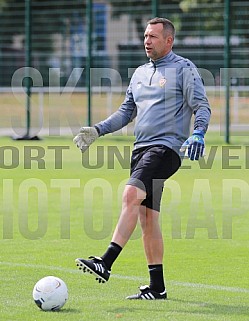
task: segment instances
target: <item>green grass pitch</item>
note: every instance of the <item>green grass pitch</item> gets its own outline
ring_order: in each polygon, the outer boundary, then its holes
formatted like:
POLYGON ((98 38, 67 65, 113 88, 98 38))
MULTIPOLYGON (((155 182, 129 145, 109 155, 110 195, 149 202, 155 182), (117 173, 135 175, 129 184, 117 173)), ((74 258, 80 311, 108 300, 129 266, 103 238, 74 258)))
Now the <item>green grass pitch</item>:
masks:
POLYGON ((107 136, 94 143, 84 158, 68 137, 45 137, 40 141, 13 141, 8 138, 0 138, 0 237, 0 319, 6 321, 51 321, 115 320, 226 321, 240 321, 249 319, 249 279, 248 275, 249 257, 249 150, 247 144, 226 146, 215 135, 207 134, 206 158, 200 163, 184 160, 183 167, 166 183, 162 202, 161 223, 165 244, 164 268, 169 299, 165 301, 126 301, 125 296, 138 292, 138 287, 148 283, 148 273, 141 240, 140 228, 138 228, 114 265, 109 283, 99 284, 89 275, 83 274, 76 269, 74 261, 76 257, 86 257, 90 255, 101 255, 108 245, 119 214, 123 187, 129 175, 129 158, 133 140, 107 136), (33 285, 41 278, 48 275, 58 276, 66 282, 69 292, 69 300, 60 312, 44 312, 38 309, 32 298, 33 285))

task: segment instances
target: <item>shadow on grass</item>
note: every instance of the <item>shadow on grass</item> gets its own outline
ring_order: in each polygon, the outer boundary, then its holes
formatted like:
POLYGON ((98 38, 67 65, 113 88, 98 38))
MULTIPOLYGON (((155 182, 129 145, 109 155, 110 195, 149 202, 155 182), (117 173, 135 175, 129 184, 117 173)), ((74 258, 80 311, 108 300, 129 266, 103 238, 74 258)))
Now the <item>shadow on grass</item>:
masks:
POLYGON ((192 314, 197 313, 218 315, 237 315, 235 316, 243 315, 248 316, 249 310, 248 306, 239 305, 211 303, 212 302, 194 301, 175 299, 171 299, 167 301, 176 302, 179 308, 178 311, 182 313, 190 313, 192 314), (183 306, 184 304, 186 307, 185 309, 183 306))
POLYGON ((132 313, 140 311, 146 312, 146 310, 149 314, 160 313, 165 313, 165 308, 167 308, 167 312, 173 312, 173 311, 177 314, 196 315, 200 314, 204 315, 217 316, 217 317, 221 316, 225 317, 233 315, 238 317, 241 316, 248 316, 249 310, 248 306, 244 306, 227 304, 217 304, 208 302, 173 299, 167 299, 169 300, 155 301, 157 302, 151 300, 150 302, 146 301, 146 305, 144 304, 145 300, 132 301, 132 306, 129 300, 129 307, 125 306, 119 307, 113 309, 109 309, 108 312, 118 315, 122 315, 128 313, 132 313))
MULTIPOLYGON (((62 309, 57 311, 53 311, 52 313, 67 314, 73 314, 71 313, 78 314, 82 314, 82 309, 68 308, 64 308, 62 309)), ((47 311, 50 312, 51 314, 51 311, 47 311)))

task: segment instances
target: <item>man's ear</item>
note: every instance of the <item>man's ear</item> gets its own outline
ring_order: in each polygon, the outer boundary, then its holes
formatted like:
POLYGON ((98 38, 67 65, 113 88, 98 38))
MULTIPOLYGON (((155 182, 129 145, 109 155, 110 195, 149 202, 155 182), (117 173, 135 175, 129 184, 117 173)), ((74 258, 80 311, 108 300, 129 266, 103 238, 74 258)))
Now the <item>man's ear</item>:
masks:
POLYGON ((167 44, 172 46, 173 44, 173 42, 174 40, 172 36, 168 36, 166 40, 167 44))

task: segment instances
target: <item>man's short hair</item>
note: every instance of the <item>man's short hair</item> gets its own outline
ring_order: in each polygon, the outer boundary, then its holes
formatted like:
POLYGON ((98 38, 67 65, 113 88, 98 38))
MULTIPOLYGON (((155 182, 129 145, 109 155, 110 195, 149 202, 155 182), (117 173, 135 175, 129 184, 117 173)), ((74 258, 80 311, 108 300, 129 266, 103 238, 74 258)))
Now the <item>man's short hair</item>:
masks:
POLYGON ((168 35, 169 32, 173 39, 175 38, 175 28, 173 24, 170 20, 165 18, 155 17, 147 22, 147 25, 152 24, 156 24, 161 23, 163 24, 163 28, 165 33, 165 36, 168 35))

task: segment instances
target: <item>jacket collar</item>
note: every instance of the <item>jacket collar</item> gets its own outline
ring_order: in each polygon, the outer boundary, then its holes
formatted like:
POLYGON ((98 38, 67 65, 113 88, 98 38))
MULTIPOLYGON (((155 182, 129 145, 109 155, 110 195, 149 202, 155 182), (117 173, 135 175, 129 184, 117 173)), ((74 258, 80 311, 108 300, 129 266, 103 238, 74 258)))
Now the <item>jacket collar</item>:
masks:
POLYGON ((158 59, 154 61, 151 58, 150 61, 154 66, 159 66, 171 61, 175 55, 172 50, 169 53, 161 58, 158 59))

